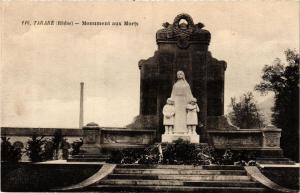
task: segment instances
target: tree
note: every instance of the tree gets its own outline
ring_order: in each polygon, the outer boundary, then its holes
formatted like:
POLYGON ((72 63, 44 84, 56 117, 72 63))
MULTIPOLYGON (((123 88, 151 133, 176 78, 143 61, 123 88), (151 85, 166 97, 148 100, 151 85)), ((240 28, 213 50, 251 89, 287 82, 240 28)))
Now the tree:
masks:
POLYGON ((16 142, 13 144, 11 144, 10 140, 11 139, 4 136, 5 137, 1 137, 2 140, 1 145, 1 161, 10 162, 17 162, 21 159, 22 155, 22 152, 23 144, 21 145, 20 143, 22 142, 16 142))
POLYGON ((273 64, 264 66, 263 70, 262 81, 254 88, 262 93, 260 94, 266 94, 269 92, 274 92, 275 98, 274 106, 272 109, 272 123, 278 127, 282 129, 281 146, 283 148, 285 156, 286 156, 296 161, 299 161, 299 64, 300 54, 293 50, 289 49, 285 51, 286 60, 287 64, 284 63, 278 58, 274 60, 273 64))
POLYGON ((80 148, 83 144, 83 140, 81 137, 79 142, 79 140, 74 141, 71 145, 72 149, 71 151, 71 155, 78 155, 80 151, 80 148))
POLYGON ((43 161, 52 160, 54 159, 55 160, 59 159, 59 150, 62 149, 64 153, 63 153, 66 158, 67 155, 66 150, 63 150, 70 147, 69 146, 68 142, 66 142, 66 138, 65 140, 62 135, 62 131, 60 129, 56 129, 52 138, 48 139, 45 140, 43 145, 42 148, 42 159, 43 161))
POLYGON ((233 110, 229 113, 229 117, 233 124, 243 129, 260 128, 264 126, 264 121, 263 116, 258 109, 255 101, 252 92, 249 92, 244 94, 240 97, 240 101, 237 102, 236 98, 235 97, 231 98, 231 102, 230 106, 233 110))
POLYGON ((54 135, 52 139, 54 151, 54 159, 58 160, 56 159, 58 159, 58 154, 61 144, 63 138, 62 133, 63 132, 59 129, 56 129, 54 133, 54 135))
POLYGON ((67 142, 67 139, 63 138, 61 143, 61 147, 60 147, 62 150, 62 158, 66 160, 68 159, 69 155, 70 144, 67 142))
POLYGON ((42 146, 44 145, 45 141, 43 135, 42 137, 38 137, 34 134, 28 142, 28 147, 26 149, 27 152, 26 152, 32 162, 39 162, 43 160, 43 151, 42 146))
POLYGON ((51 140, 47 139, 49 140, 45 140, 45 142, 43 146, 44 146, 42 154, 42 157, 43 161, 52 160, 54 159, 54 154, 55 150, 54 148, 54 144, 51 140))

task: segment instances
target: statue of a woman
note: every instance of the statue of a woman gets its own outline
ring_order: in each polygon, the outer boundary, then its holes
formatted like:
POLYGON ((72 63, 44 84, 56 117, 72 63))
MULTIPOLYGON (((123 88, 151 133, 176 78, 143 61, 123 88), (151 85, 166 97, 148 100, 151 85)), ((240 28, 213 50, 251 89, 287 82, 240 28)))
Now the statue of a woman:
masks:
POLYGON ((187 104, 194 98, 193 96, 190 87, 188 83, 185 79, 185 76, 183 71, 178 71, 177 74, 177 80, 173 87, 171 95, 171 98, 174 102, 175 109, 175 113, 174 132, 177 133, 182 133, 182 134, 187 132, 187 121, 186 123, 187 110, 186 112, 187 104))

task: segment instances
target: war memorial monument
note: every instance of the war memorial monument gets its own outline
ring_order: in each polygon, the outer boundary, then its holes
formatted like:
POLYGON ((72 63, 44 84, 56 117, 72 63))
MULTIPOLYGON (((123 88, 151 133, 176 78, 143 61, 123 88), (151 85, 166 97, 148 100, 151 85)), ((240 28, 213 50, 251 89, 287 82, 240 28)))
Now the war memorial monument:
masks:
MULTIPOLYGON (((202 23, 195 23, 189 14, 178 14, 172 23, 167 22, 163 24, 163 28, 158 30, 156 34, 156 41, 158 48, 150 58, 140 60, 138 66, 140 73, 140 111, 138 116, 124 128, 104 128, 95 123, 83 124, 81 130, 62 130, 63 136, 83 137, 83 144, 80 153, 69 157, 65 163, 56 165, 60 168, 60 172, 66 170, 67 175, 71 175, 68 168, 80 168, 80 172, 72 175, 79 176, 77 181, 61 183, 55 187, 49 187, 48 191, 82 191, 127 192, 228 192, 232 193, 237 192, 297 192, 277 184, 280 179, 280 175, 294 167, 293 162, 284 157, 280 144, 281 129, 270 126, 255 129, 239 128, 231 124, 229 120, 224 116, 224 84, 227 65, 225 61, 216 59, 208 50, 211 38, 211 34, 202 23), (135 163, 131 164, 125 164, 105 163, 114 151, 129 148, 141 148, 151 145, 160 148, 176 142, 182 140, 204 147, 208 146, 218 150, 227 150, 249 152, 255 152, 255 160, 256 166, 226 165, 191 165, 157 164, 148 165, 135 163), (278 165, 274 167, 258 167, 266 164, 278 165), (286 168, 280 169, 279 164, 284 164, 286 168), (281 174, 275 175, 276 170, 281 174)), ((56 168, 54 163, 50 166, 38 163, 34 166, 28 165, 33 171, 36 166, 40 172, 50 168, 56 168)), ((35 133, 52 136, 53 130, 35 129, 35 133)), ((2 134, 13 137, 17 132, 6 128, 2 128, 2 134)), ((6 184, 7 190, 20 191, 23 189, 11 188, 6 184)), ((24 188, 25 191, 38 190, 46 190, 36 188, 28 189, 24 188)), ((81 90, 83 98, 83 84, 81 84, 81 90)), ((10 181, 11 186, 17 185, 10 181)), ((57 168, 52 171, 57 173, 57 168)))

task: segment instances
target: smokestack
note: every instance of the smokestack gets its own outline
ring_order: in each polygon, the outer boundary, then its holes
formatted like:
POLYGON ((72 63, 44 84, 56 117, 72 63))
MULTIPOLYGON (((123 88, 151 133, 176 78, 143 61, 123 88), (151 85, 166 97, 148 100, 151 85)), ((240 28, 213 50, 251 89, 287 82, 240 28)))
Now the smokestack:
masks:
POLYGON ((80 85, 80 107, 79 122, 79 129, 82 129, 83 127, 83 123, 84 125, 83 120, 84 122, 83 117, 83 102, 84 98, 83 100, 84 94, 84 82, 81 82, 80 85))

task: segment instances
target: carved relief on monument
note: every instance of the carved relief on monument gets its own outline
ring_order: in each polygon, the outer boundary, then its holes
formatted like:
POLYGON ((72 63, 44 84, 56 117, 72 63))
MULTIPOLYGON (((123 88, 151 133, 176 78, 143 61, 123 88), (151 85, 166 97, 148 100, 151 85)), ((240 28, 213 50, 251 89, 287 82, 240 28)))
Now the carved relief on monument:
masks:
MULTIPOLYGON (((86 143, 90 144, 95 143, 96 143, 96 136, 92 135, 88 135, 86 139, 86 143)), ((92 134, 92 133, 91 132, 91 134, 92 134)))
POLYGON ((116 138, 117 137, 108 134, 104 134, 103 139, 103 143, 110 143, 108 144, 113 143, 117 143, 116 138))
POLYGON ((267 147, 279 147, 280 143, 280 134, 278 133, 264 133, 264 146, 267 147))
POLYGON ((148 144, 152 141, 151 140, 148 135, 133 135, 129 136, 129 135, 116 134, 110 133, 111 134, 106 133, 108 134, 103 134, 103 143, 105 144, 122 143, 128 143, 128 142, 136 144, 148 144))
POLYGON ((210 33, 207 31, 202 29, 205 25, 201 23, 194 24, 193 19, 187 14, 183 13, 176 16, 173 22, 173 24, 166 22, 163 24, 164 29, 162 29, 158 31, 156 36, 158 42, 161 41, 176 41, 177 46, 180 48, 185 48, 189 47, 190 43, 190 40, 201 40, 208 43, 210 40, 210 33), (186 22, 181 22, 181 21, 185 21, 186 22))
POLYGON ((85 130, 84 133, 84 142, 87 144, 93 144, 97 142, 97 136, 98 136, 96 132, 93 130, 85 130))
POLYGON ((215 135, 212 140, 213 140, 213 143, 214 147, 221 148, 228 147, 243 147, 243 148, 247 147, 251 148, 260 147, 261 145, 260 138, 257 136, 256 135, 252 136, 243 135, 243 134, 236 136, 236 134, 228 135, 230 134, 226 134, 222 133, 224 134, 215 135))

